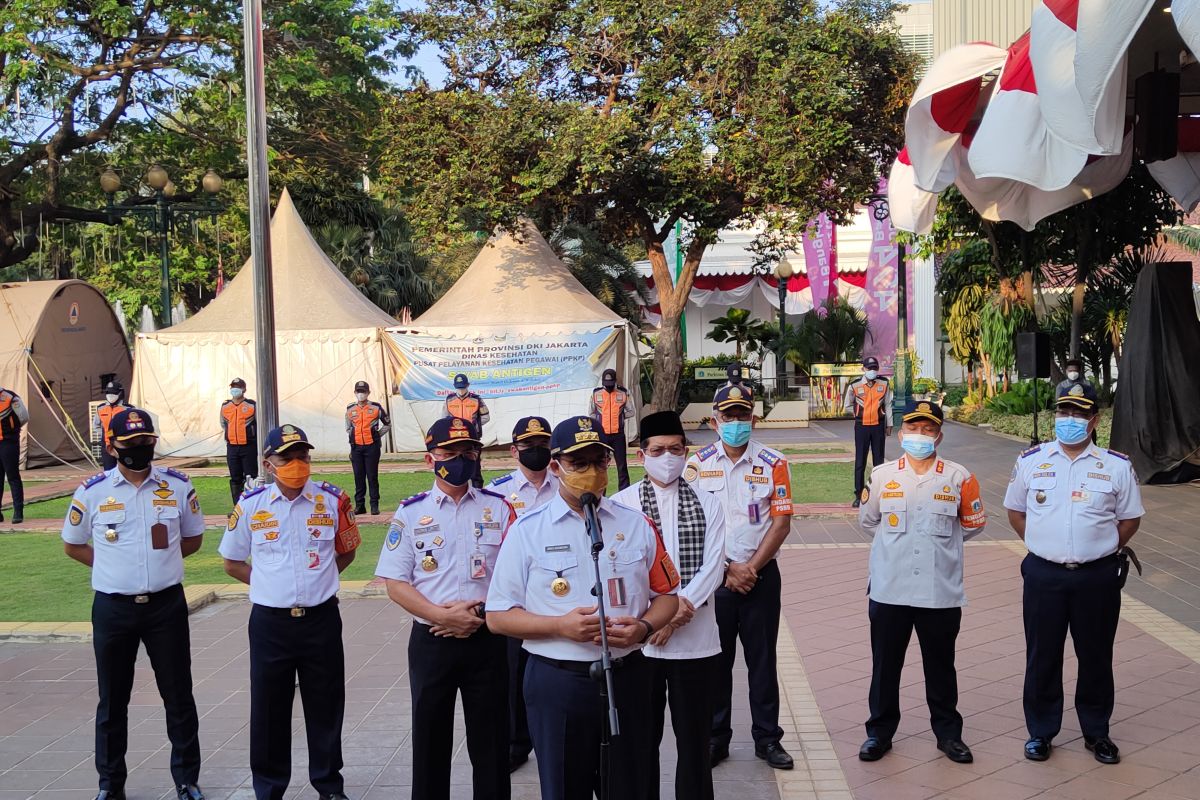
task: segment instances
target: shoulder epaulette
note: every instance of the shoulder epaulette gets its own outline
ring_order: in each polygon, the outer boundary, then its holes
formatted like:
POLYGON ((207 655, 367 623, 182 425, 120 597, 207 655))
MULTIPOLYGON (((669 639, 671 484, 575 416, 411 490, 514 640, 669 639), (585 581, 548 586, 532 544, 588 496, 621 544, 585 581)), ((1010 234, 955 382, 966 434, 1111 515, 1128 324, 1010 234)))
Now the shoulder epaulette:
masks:
POLYGON ((717 453, 717 448, 716 444, 710 444, 700 450, 697 454, 698 459, 702 461, 706 460, 717 453))
POLYGON ((243 492, 239 499, 239 503, 243 500, 254 496, 265 491, 268 487, 266 484, 243 492))
POLYGON ((184 481, 190 481, 189 476, 171 467, 164 468, 164 472, 171 476, 184 481))
POLYGON ((1118 458, 1126 461, 1130 460, 1129 456, 1123 453, 1110 449, 1108 449, 1107 452, 1112 455, 1118 458))
POLYGON ((765 449, 759 451, 758 458, 771 466, 774 466, 782 460, 782 456, 764 448, 765 449))
POLYGON ((104 479, 108 472, 101 472, 90 477, 83 482, 82 486, 85 488, 89 488, 104 479))
POLYGON ((222 406, 230 404, 234 401, 231 399, 226 399, 222 402, 222 406))
POLYGON ((1022 452, 1019 457, 1024 458, 1034 454, 1040 451, 1041 445, 1039 444, 1028 449, 1022 452))
POLYGON ((352 402, 354 403, 349 403, 346 407, 347 411, 348 410, 357 405, 357 402, 352 402))
POLYGON ((502 494, 492 491, 486 488, 481 488, 480 491, 483 494, 501 499, 507 502, 507 498, 502 494))
POLYGON ((494 479, 488 485, 494 486, 498 486, 512 480, 512 474, 510 473, 494 479))
POLYGON ((405 507, 426 498, 430 493, 426 491, 414 495, 401 502, 400 506, 405 507))
POLYGON ((339 487, 330 483, 323 481, 317 481, 316 485, 322 489, 340 498, 346 492, 339 487))

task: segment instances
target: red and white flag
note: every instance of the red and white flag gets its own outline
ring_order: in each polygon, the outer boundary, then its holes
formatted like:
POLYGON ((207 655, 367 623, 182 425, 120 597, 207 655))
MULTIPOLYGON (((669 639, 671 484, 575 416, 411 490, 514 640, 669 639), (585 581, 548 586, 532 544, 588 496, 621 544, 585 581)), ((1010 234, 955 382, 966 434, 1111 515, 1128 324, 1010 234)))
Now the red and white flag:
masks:
MULTIPOLYGON (((916 184, 914 172, 907 149, 902 149, 892 166, 886 185, 886 190, 892 223, 895 228, 920 235, 925 235, 931 232, 937 208, 939 194, 919 188, 916 184)), ((948 162, 952 164, 956 172, 957 160, 951 157, 948 162)))
POLYGON ((1173 0, 1171 6, 1171 14, 1180 35, 1193 54, 1200 58, 1200 0, 1173 0))
POLYGON ((1177 157, 1168 160, 1155 162, 1147 165, 1149 172, 1159 185, 1166 191, 1190 214, 1200 203, 1200 119, 1186 117, 1179 119, 1179 145, 1177 157))
POLYGON ((1042 190, 1051 191, 1069 186, 1086 164, 1089 154, 1052 135, 1043 115, 1029 54, 1031 37, 1028 32, 1011 46, 999 80, 999 86, 983 115, 982 121, 970 147, 968 160, 972 174, 978 178, 1000 178, 1020 182, 1042 190))
POLYGON ((1072 147, 1090 154, 1108 155, 1119 154, 1125 132, 1128 46, 1155 0, 1039 0, 1033 11, 1030 34, 1030 57, 1045 124, 1053 135, 1072 147))
POLYGON ((1000 69, 1006 61, 1006 50, 987 43, 972 43, 958 46, 945 52, 934 61, 916 89, 906 116, 905 131, 909 162, 913 168, 916 186, 931 192, 941 192, 953 182, 953 150, 962 135, 976 118, 982 101, 986 102, 985 90, 990 94, 995 82, 985 82, 985 76, 1000 69))

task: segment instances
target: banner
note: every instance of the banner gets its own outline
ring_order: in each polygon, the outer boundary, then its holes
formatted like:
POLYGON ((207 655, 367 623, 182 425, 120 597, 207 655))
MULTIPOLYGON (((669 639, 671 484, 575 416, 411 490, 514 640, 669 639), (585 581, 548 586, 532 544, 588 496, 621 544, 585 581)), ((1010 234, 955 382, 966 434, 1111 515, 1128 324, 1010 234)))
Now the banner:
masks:
POLYGON ((812 303, 818 308, 831 296, 835 296, 837 292, 836 226, 832 224, 827 214, 823 213, 810 223, 803 239, 803 248, 807 274, 812 290, 812 303))
POLYGON ((598 385, 599 375, 595 365, 621 333, 619 329, 606 327, 598 331, 555 335, 488 337, 465 339, 396 332, 389 333, 398 360, 397 379, 400 396, 409 401, 442 400, 451 392, 454 374, 467 374, 471 390, 489 399, 593 388, 598 385))
MULTIPOLYGON (((880 373, 892 375, 897 346, 898 278, 897 263, 898 255, 894 229, 890 216, 881 221, 870 212, 872 243, 868 259, 866 279, 866 311, 869 327, 868 343, 863 356, 874 355, 880 363, 880 373)), ((911 268, 907 276, 907 287, 909 291, 908 318, 911 324, 912 316, 912 306, 911 301, 913 284, 911 268)), ((887 196, 887 179, 881 179, 878 194, 887 196)))

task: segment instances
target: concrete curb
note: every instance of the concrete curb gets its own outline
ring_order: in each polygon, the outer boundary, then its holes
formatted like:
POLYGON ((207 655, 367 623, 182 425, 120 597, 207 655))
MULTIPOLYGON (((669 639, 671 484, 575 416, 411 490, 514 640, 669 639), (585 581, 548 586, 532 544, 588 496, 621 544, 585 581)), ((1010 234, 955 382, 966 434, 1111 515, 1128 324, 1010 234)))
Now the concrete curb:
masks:
MULTIPOLYGON (((41 643, 89 642, 93 639, 91 622, 51 622, 0 622, 0 642, 41 643)), ((190 615, 214 603, 225 600, 248 600, 249 586, 238 584, 198 584, 185 587, 185 597, 190 615)), ((341 599, 386 597, 386 590, 382 581, 378 579, 367 581, 343 581, 337 596, 341 599)))

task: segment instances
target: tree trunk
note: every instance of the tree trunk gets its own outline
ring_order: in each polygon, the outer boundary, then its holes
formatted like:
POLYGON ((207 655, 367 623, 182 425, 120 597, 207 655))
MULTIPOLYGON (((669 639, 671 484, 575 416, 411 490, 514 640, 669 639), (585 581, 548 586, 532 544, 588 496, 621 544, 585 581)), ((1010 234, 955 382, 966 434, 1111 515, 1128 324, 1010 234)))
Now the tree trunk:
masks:
POLYGON ((1082 323, 1086 285, 1086 275, 1081 267, 1077 267, 1076 280, 1072 295, 1072 306, 1070 344, 1070 357, 1075 358, 1080 358, 1082 323))
POLYGON ((1032 314, 1026 321, 1025 331, 1037 331, 1037 323, 1033 273, 1034 266, 1032 248, 1032 241, 1027 231, 1021 231, 1022 269, 1019 288, 1022 301, 1032 314))
POLYGON ((658 292, 661 315, 660 329, 654 352, 654 367, 652 403, 658 410, 675 410, 678 405, 679 386, 684 360, 682 334, 680 323, 700 262, 707 245, 700 240, 693 240, 688 246, 680 276, 673 287, 662 243, 652 225, 648 225, 642 234, 658 292))

